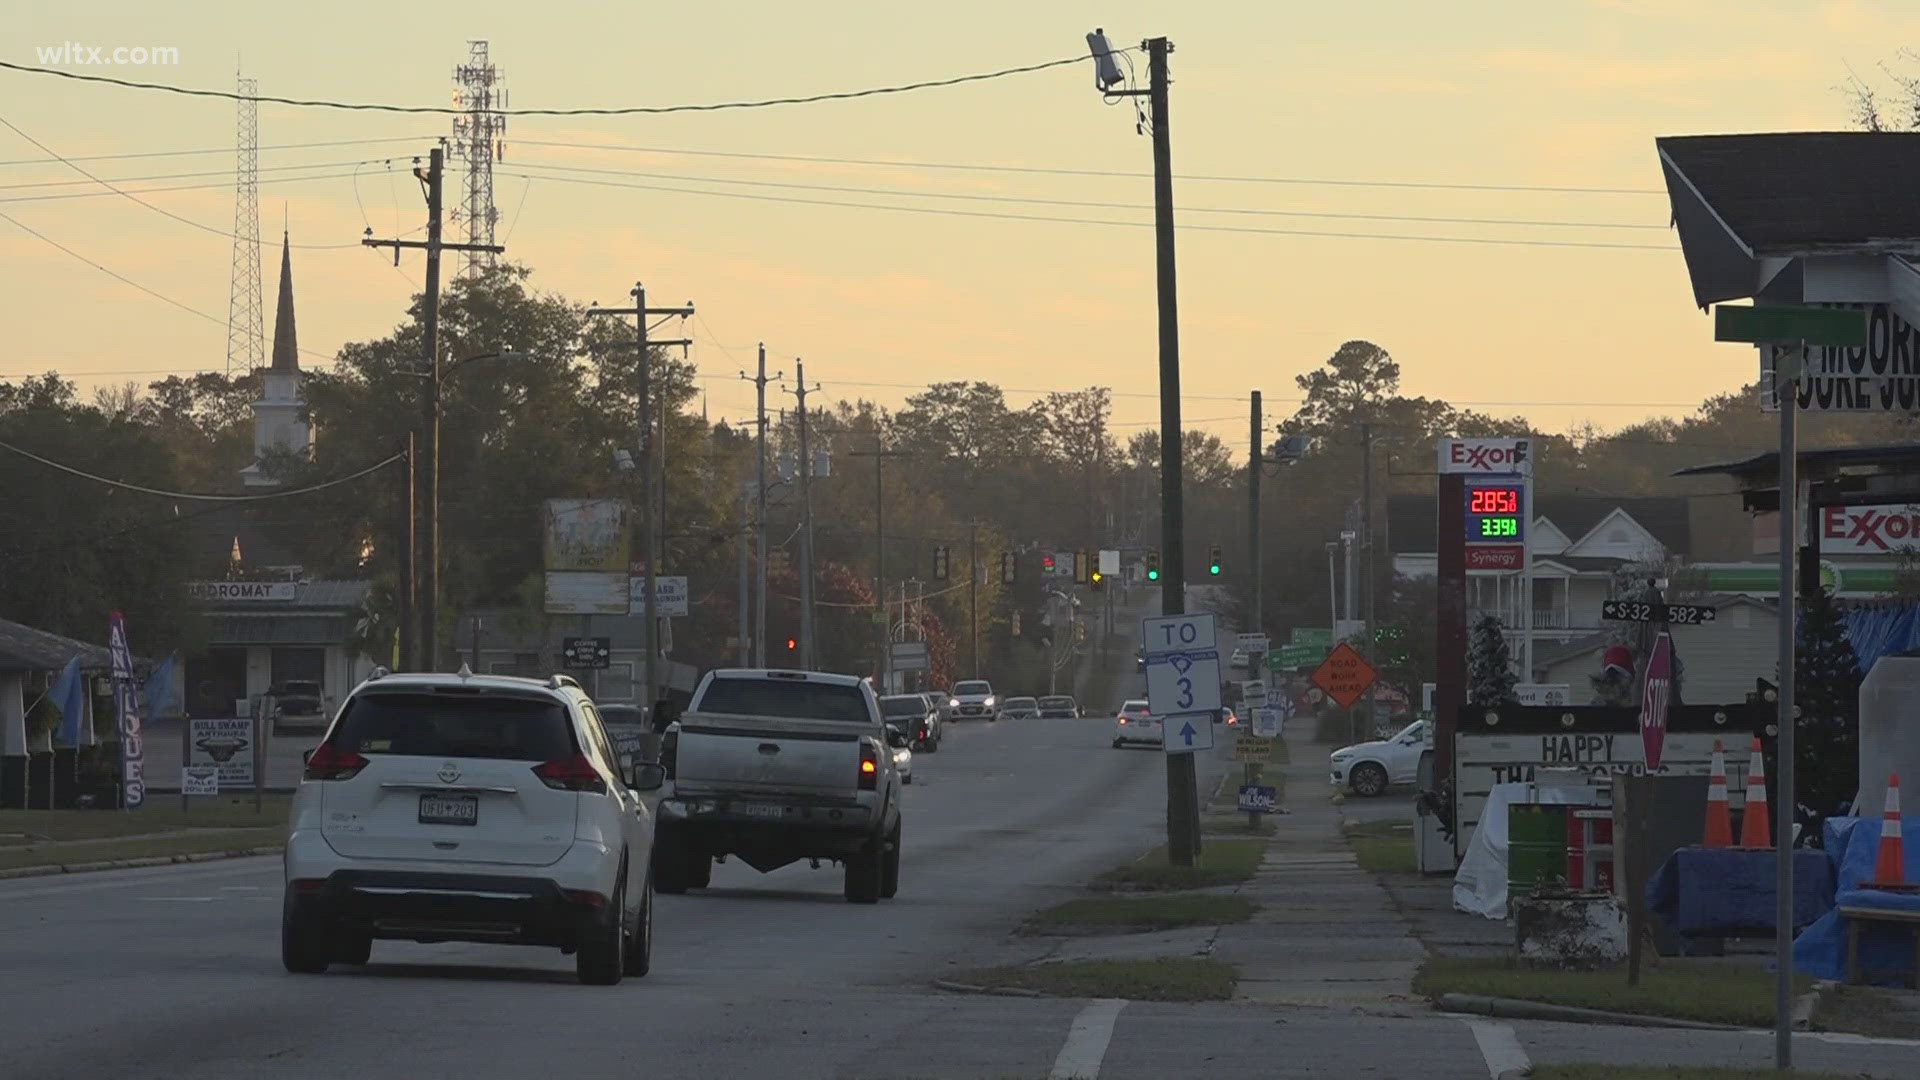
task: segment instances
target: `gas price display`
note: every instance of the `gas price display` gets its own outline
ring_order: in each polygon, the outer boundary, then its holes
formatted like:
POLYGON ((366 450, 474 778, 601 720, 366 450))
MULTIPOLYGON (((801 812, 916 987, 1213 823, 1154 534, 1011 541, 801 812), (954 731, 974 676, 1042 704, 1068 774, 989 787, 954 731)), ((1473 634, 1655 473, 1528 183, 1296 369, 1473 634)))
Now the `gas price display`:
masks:
POLYGON ((1524 541, 1523 488, 1517 484, 1502 484, 1467 487, 1466 540, 1470 543, 1519 543, 1524 541))

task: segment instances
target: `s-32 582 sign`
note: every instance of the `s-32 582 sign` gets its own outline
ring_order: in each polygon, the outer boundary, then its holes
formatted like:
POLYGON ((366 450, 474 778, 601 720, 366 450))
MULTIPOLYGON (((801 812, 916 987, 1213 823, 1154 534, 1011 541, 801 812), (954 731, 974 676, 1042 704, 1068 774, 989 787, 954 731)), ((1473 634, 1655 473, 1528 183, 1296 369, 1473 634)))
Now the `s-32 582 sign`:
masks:
POLYGON ((1700 625, 1715 621, 1716 609, 1710 606, 1681 604, 1659 604, 1637 601, 1609 600, 1602 603, 1602 618, 1610 621, 1656 622, 1684 625, 1700 625))

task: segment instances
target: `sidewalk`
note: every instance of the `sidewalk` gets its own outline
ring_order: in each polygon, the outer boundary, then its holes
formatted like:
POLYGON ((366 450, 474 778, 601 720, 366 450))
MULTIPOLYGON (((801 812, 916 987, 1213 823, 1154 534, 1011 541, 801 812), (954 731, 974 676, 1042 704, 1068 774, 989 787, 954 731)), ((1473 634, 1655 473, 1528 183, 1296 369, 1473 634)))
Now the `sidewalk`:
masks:
POLYGON ((1248 923, 1220 927, 1213 944, 1214 955, 1239 969, 1237 1000, 1271 1004, 1331 1007, 1417 1007, 1409 985, 1425 954, 1389 894, 1358 865, 1342 835, 1339 811, 1328 799, 1324 749, 1301 734, 1287 740, 1293 763, 1286 765, 1288 814, 1270 817, 1277 830, 1255 879, 1235 890, 1260 906, 1248 923))

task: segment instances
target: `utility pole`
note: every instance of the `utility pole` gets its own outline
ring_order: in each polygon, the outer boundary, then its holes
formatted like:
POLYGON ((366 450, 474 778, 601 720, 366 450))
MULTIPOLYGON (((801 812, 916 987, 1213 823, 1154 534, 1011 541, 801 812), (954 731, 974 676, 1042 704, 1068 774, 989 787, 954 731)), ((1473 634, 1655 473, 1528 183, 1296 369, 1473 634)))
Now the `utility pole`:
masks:
MULTIPOLYGON (((1249 557, 1251 584, 1251 621, 1250 632, 1259 633, 1264 631, 1262 612, 1261 500, 1262 450, 1263 424, 1261 391, 1251 391, 1250 417, 1250 452, 1248 472, 1249 510, 1249 557)), ((1249 671, 1249 677, 1255 677, 1256 673, 1249 671)))
POLYGON ((800 662, 803 670, 815 669, 814 622, 814 572, 810 481, 814 467, 809 448, 806 397, 810 391, 819 389, 818 383, 810 389, 805 382, 803 362, 796 357, 796 386, 788 391, 796 395, 798 402, 798 469, 802 509, 800 575, 800 662))
MULTIPOLYGON (((629 294, 634 300, 634 307, 619 309, 593 307, 586 313, 590 316, 635 316, 636 339, 638 456, 642 490, 638 505, 642 514, 641 543, 644 572, 645 678, 645 700, 649 706, 661 699, 661 686, 658 678, 659 624, 656 612, 656 583, 660 542, 655 535, 660 525, 654 511, 655 469, 660 455, 653 454, 651 394, 651 366, 648 318, 654 316, 687 318, 695 313, 691 302, 676 308, 648 308, 644 285, 637 282, 629 294)), ((690 338, 673 341, 657 341, 652 345, 691 345, 690 338)))
MULTIPOLYGON (((1372 425, 1370 421, 1362 423, 1363 463, 1363 500, 1360 544, 1364 579, 1364 591, 1363 654, 1369 662, 1377 663, 1375 643, 1375 619, 1376 577, 1372 525, 1373 504, 1372 425)), ((1532 681, 1529 675, 1524 681, 1532 681)))
POLYGON ((978 655, 978 587, 982 569, 978 561, 977 541, 978 521, 969 521, 969 560, 970 564, 969 579, 969 600, 970 610, 969 633, 970 674, 974 678, 980 677, 981 672, 978 655))
POLYGON ((883 463, 886 458, 911 456, 904 451, 886 451, 876 428, 874 449, 870 451, 850 451, 848 457, 872 457, 875 462, 875 512, 876 568, 875 579, 876 619, 879 643, 878 669, 881 673, 879 692, 887 693, 891 677, 891 631, 885 580, 885 541, 884 522, 883 463))
POLYGON ((756 386, 757 464, 757 514, 756 518, 757 604, 754 622, 754 644, 755 654, 761 666, 768 666, 766 631, 768 596, 767 574, 768 548, 767 505, 767 423, 765 403, 765 392, 767 382, 784 378, 782 373, 769 377, 766 371, 766 347, 762 342, 758 349, 757 376, 749 376, 741 371, 740 378, 753 382, 756 386))
POLYGON ((751 510, 749 485, 744 480, 741 485, 740 508, 740 527, 737 532, 738 574, 737 654, 739 667, 746 668, 751 666, 751 646, 749 630, 751 605, 750 598, 750 556, 749 551, 751 510))
POLYGON ((423 531, 424 556, 418 567, 420 630, 418 641, 418 669, 431 671, 438 664, 439 534, 439 467, 441 364, 439 333, 439 292, 441 253, 446 250, 497 254, 505 251, 503 245, 446 243, 442 239, 442 198, 444 174, 444 148, 436 146, 430 151, 429 164, 424 172, 416 165, 414 175, 423 184, 428 211, 427 238, 423 242, 399 239, 377 240, 368 235, 362 240, 364 247, 393 247, 396 266, 401 248, 418 248, 426 250, 427 266, 423 302, 424 374, 425 382, 421 398, 423 441, 420 463, 426 520, 423 531))
POLYGON ((400 581, 398 602, 399 618, 396 634, 397 667, 402 670, 414 670, 417 643, 417 629, 414 619, 417 603, 416 567, 417 563, 416 451, 416 433, 410 430, 407 434, 404 443, 406 462, 401 484, 401 536, 400 581))

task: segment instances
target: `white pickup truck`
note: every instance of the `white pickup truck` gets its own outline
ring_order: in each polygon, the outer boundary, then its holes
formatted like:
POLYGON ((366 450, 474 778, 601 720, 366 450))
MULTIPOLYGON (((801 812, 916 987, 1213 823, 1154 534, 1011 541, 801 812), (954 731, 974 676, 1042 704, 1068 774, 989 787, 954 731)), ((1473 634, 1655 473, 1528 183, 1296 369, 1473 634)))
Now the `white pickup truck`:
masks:
POLYGON ((901 783, 892 751, 906 739, 886 729, 874 690, 855 676, 784 670, 725 669, 708 672, 667 736, 672 793, 658 804, 653 864, 656 891, 673 894, 707 886, 714 858, 731 855, 765 874, 801 859, 839 861, 845 868, 844 898, 859 904, 893 897, 898 890, 901 840, 901 783))

